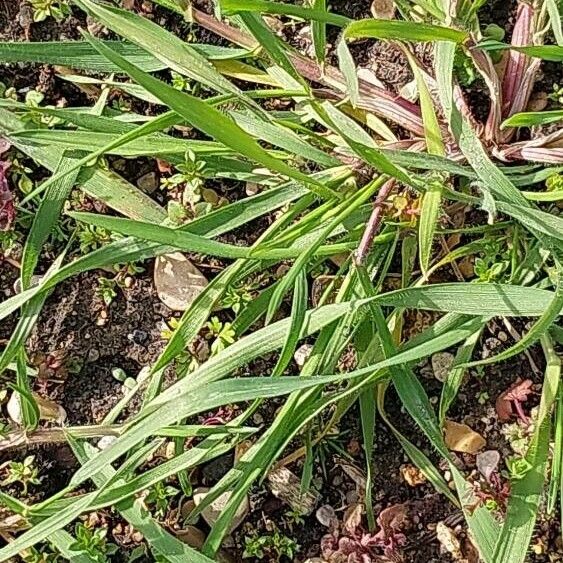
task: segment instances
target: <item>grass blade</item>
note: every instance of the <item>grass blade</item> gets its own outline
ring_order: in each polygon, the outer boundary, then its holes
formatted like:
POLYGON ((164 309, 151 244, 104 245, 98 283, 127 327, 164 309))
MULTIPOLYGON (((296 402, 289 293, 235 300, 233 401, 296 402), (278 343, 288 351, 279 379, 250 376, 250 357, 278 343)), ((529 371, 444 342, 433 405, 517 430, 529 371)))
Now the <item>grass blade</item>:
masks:
MULTIPOLYGON (((203 84, 222 93, 231 93, 245 101, 241 91, 215 70, 212 64, 196 50, 173 34, 157 24, 130 11, 124 10, 105 4, 99 4, 89 0, 73 0, 77 5, 111 30, 137 45, 163 62, 166 66, 203 84)), ((110 59, 111 63, 125 71, 120 65, 110 59)), ((103 57, 105 52, 96 49, 103 57)), ((105 45, 108 50, 112 51, 111 47, 105 45)))
POLYGON ((364 19, 350 23, 344 30, 344 36, 347 38, 369 38, 389 40, 425 42, 444 41, 449 41, 455 43, 462 43, 468 36, 467 32, 461 31, 455 29, 422 23, 393 20, 364 19))
POLYGON ((103 55, 120 67, 139 84, 163 101, 169 107, 180 115, 190 124, 213 138, 243 155, 275 171, 301 182, 314 192, 324 198, 338 197, 333 191, 302 173, 284 163, 272 157, 251 137, 235 123, 213 107, 198 98, 184 92, 179 91, 142 71, 108 48, 102 42, 90 37, 93 46, 103 55))
POLYGON ((561 373, 561 361, 555 352, 549 336, 543 336, 542 343, 547 363, 538 416, 530 445, 525 457, 526 468, 524 474, 512 479, 511 486, 511 494, 508 505, 505 521, 497 541, 492 561, 498 563, 508 561, 516 563, 524 563, 531 538, 533 533, 544 483, 549 450, 551 423, 551 409, 556 399, 561 373))
POLYGON ((501 128, 512 127, 530 127, 563 121, 563 110, 552 110, 550 111, 517 113, 511 116, 501 124, 501 128))

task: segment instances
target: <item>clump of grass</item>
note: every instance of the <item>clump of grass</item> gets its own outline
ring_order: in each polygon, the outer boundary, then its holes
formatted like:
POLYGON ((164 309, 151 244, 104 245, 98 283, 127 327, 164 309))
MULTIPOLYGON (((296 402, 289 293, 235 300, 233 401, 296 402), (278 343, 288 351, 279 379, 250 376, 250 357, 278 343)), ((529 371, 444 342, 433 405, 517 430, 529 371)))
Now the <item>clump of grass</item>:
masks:
MULTIPOLYGON (((111 82, 111 87, 159 105, 165 112, 151 118, 107 108, 107 89, 93 108, 60 109, 37 106, 32 111, 61 120, 49 129, 22 119, 30 108, 11 99, 0 100, 0 131, 18 149, 53 173, 19 202, 20 210, 33 209, 34 220, 26 239, 21 265, 22 292, 0 304, 0 319, 20 310, 20 320, 0 358, 0 371, 15 370, 15 390, 25 399, 24 424, 30 429, 38 425, 23 348, 50 289, 64 280, 91 269, 147 260, 174 249, 222 258, 227 264, 168 332, 164 352, 138 378, 126 396, 99 427, 69 429, 66 436, 81 466, 63 491, 31 507, 2 492, 0 502, 26 518, 27 529, 0 551, 0 562, 45 540, 64 556, 83 561, 98 560, 87 546, 105 541, 80 531, 83 545, 64 529, 81 514, 112 506, 147 539, 154 556, 167 561, 212 561, 247 491, 273 466, 294 437, 304 445, 285 455, 284 463, 304 458, 303 488, 310 486, 314 450, 352 406, 359 402, 368 473, 377 454, 373 449, 376 414, 387 423, 407 454, 436 489, 462 508, 483 561, 524 561, 543 491, 555 409, 556 445, 547 502, 552 510, 560 491, 561 405, 557 398, 561 366, 553 345, 562 338, 556 322, 563 309, 562 254, 563 225, 556 206, 563 194, 555 180, 563 162, 560 131, 519 142, 517 130, 560 120, 562 111, 525 112, 542 59, 562 61, 561 27, 550 2, 520 3, 510 44, 481 33, 476 3, 401 1, 397 20, 353 20, 327 11, 323 2, 312 7, 261 0, 221 0, 222 21, 191 7, 190 19, 234 44, 230 48, 187 43, 144 17, 94 0, 74 0, 73 4, 126 41, 101 41, 85 33, 83 41, 37 45, 0 44, 2 59, 65 65, 91 73, 113 73, 132 80, 111 82), (532 436, 520 459, 501 521, 479 502, 443 440, 442 425, 469 366, 477 368, 514 357, 539 341, 546 360, 544 387, 532 436), (233 492, 199 553, 167 532, 134 501, 141 490, 166 491, 164 480, 176 475, 184 492, 190 492, 189 470, 227 452, 253 433, 253 443, 194 511, 193 518, 225 491, 233 492), (419 89, 416 104, 360 79, 347 43, 360 37, 389 41, 403 49, 419 89), (64 252, 36 286, 31 283, 41 250, 75 185, 123 217, 100 213, 68 212, 80 232, 117 233, 82 248, 82 257, 66 262, 64 252), (183 189, 178 201, 188 212, 172 223, 165 209, 108 168, 103 155, 157 158, 176 166, 183 189), (471 362, 481 332, 493 317, 533 317, 532 326, 517 343, 484 360, 471 362), (428 457, 399 431, 385 410, 385 392, 390 385, 435 451, 445 460, 453 477, 455 495, 428 457), (413 368, 424 357, 457 346, 456 359, 445 382, 437 414, 413 368), (204 182, 211 177, 259 184, 262 192, 242 200, 196 213, 204 182), (268 27, 263 13, 310 22, 316 61, 294 51, 268 27), (185 375, 186 350, 203 329, 213 337, 210 357, 163 391, 163 371, 176 364, 178 376, 185 375), (470 67, 484 81, 491 101, 486 123, 479 123, 461 86, 470 67), (216 238, 267 214, 276 218, 251 247, 219 242, 216 238), (315 307, 310 307, 309 276, 333 256, 340 256, 334 282, 324 289, 315 307), (284 405, 261 434, 244 426, 263 400, 284 396, 284 405), (188 425, 196 415, 233 404, 241 407, 237 418, 213 427, 188 425), (232 298, 251 279, 283 263, 287 274, 261 287, 255 298, 232 298), (280 352, 272 372, 237 378, 237 370, 272 352, 280 352), (406 309, 440 313, 415 335, 403 330, 406 309), (175 439, 175 457, 152 468, 143 465, 166 437, 175 439), (339 27, 338 69, 327 64, 326 26, 339 27), (449 224, 448 211, 461 208, 484 212, 478 224, 449 224), (142 409, 124 425, 112 424, 135 394, 143 394, 142 409), (304 338, 315 344, 299 373, 290 361, 304 338), (417 42, 434 42, 434 65, 428 68, 416 55, 417 42), (88 441, 111 430, 116 440, 100 453, 88 441), (458 279, 452 283, 435 283, 434 272, 450 265, 458 279), (386 290, 394 256, 401 256, 397 288, 386 290), (197 131, 204 140, 180 138, 169 132, 178 125, 197 131), (457 262, 474 256, 475 275, 462 275, 457 262), (233 312, 232 322, 220 320, 214 313, 221 303, 233 312), (285 111, 270 111, 264 99, 287 102, 285 111), (341 358, 353 348, 356 362, 342 370, 341 358), (169 83, 150 74, 167 69, 174 73, 169 83), (550 25, 559 45, 542 44, 550 25), (395 126, 403 127, 409 137, 398 138, 395 126), (504 72, 492 63, 504 55, 504 72), (282 317, 283 302, 291 312, 282 317)), ((245 547, 255 555, 266 549, 293 554, 297 547, 287 540, 256 537, 245 547)), ((377 526, 368 482, 365 501, 369 534, 377 526)), ((158 0, 160 4, 185 15, 176 2, 158 0)), ((17 431, 0 443, 4 448, 13 445, 17 431)))

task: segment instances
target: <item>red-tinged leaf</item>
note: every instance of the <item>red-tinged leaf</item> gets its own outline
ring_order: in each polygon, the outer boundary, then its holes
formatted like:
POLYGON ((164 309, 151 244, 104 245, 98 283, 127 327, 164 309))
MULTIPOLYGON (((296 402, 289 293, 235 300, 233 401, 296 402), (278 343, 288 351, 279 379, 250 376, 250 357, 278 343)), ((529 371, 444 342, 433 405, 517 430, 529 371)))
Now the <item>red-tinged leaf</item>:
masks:
POLYGON ((15 218, 15 212, 14 197, 12 192, 9 187, 8 180, 6 176, 6 173, 11 164, 4 161, 0 161, 0 231, 6 231, 10 229, 15 218))
POLYGON ((531 393, 533 393, 532 387, 533 382, 529 379, 517 381, 497 398, 495 408, 500 420, 505 421, 509 420, 514 414, 518 414, 523 419, 522 412, 521 403, 526 401, 531 393))

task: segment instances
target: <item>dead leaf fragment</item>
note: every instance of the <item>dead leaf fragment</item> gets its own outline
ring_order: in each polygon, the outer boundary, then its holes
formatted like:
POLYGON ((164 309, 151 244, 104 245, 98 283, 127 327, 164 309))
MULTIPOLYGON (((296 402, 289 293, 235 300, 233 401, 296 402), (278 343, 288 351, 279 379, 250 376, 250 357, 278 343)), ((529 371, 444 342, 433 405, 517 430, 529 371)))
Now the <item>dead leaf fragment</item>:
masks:
POLYGON ((446 420, 444 427, 446 445, 450 450, 464 453, 475 454, 486 445, 486 440, 478 433, 473 430, 467 425, 448 420, 446 420))
POLYGON ((364 511, 364 507, 363 503, 357 503, 353 504, 347 508, 344 514, 343 520, 344 528, 350 535, 354 535, 360 526, 362 519, 362 515, 364 511))
POLYGON ((450 528, 442 522, 438 522, 436 526, 436 536, 442 547, 447 553, 451 554, 452 558, 457 561, 463 559, 463 556, 460 543, 458 539, 450 528))
POLYGON ((307 343, 302 345, 295 351, 294 355, 294 359, 299 368, 303 367, 312 352, 313 346, 307 343))
POLYGON ((303 515, 308 515, 312 513, 319 501, 319 497, 310 491, 303 493, 301 491, 301 482, 299 478, 287 468, 283 467, 279 467, 269 472, 267 478, 272 494, 289 505, 295 511, 303 515))
POLYGON ((409 464, 405 464, 400 466, 400 472, 404 480, 412 487, 418 486, 426 483, 426 478, 422 472, 416 466, 409 464))
MULTIPOLYGON (((47 421, 62 424, 66 420, 67 414, 63 407, 51 400, 42 397, 33 392, 32 394, 39 409, 39 419, 47 421)), ((10 419, 20 426, 24 423, 23 419, 21 397, 19 393, 14 390, 7 404, 7 409, 10 419)))
POLYGON ((357 74, 358 78, 367 82, 373 85, 381 88, 385 88, 385 85, 378 79, 376 74, 371 68, 362 67, 358 69, 357 74))
POLYGON ((374 18, 379 19, 392 19, 395 14, 395 6, 393 0, 373 0, 371 5, 370 10, 374 18))
POLYGON ((416 80, 412 80, 400 88, 399 93, 402 97, 414 103, 418 100, 419 96, 419 92, 418 87, 416 80))
POLYGON ((204 290, 209 282, 196 266, 181 253, 175 251, 175 253, 163 255, 156 258, 154 272, 154 280, 155 286, 159 299, 169 308, 176 311, 183 311, 187 309, 200 293, 204 290))
POLYGON ((365 492, 367 485, 367 481, 365 473, 361 469, 354 465, 344 460, 345 459, 337 458, 336 465, 340 467, 347 476, 356 484, 356 488, 359 493, 363 496, 365 492))

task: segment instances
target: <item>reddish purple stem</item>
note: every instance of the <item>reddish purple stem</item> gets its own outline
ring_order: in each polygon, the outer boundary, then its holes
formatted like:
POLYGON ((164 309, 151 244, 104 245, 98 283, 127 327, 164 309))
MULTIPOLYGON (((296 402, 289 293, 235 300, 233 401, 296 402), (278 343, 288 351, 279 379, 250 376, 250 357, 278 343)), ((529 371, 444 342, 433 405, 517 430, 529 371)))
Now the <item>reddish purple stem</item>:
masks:
POLYGON ((395 185, 396 181, 395 179, 390 179, 382 186, 375 200, 372 212, 365 229, 355 257, 356 264, 361 265, 365 260, 372 246, 374 238, 378 232, 383 214, 384 203, 395 185))

